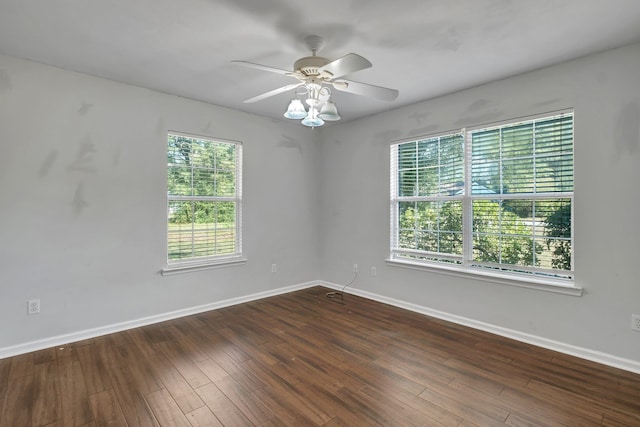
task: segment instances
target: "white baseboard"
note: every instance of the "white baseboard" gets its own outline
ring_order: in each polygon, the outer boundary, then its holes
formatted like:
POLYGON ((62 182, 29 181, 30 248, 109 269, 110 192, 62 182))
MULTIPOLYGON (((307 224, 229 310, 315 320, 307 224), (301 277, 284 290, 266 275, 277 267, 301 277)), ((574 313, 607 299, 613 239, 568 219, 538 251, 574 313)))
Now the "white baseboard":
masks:
POLYGON ((30 352, 67 344, 74 342, 97 337, 109 334, 165 321, 217 309, 265 298, 299 290, 319 285, 321 283, 315 281, 289 286, 267 291, 202 305, 151 316, 96 328, 83 330, 71 333, 2 348, 0 348, 0 359, 30 352))
MULTIPOLYGON (((640 374, 640 361, 622 358, 605 353, 560 342, 483 322, 425 307, 354 288, 346 288, 344 292, 412 311, 429 316, 494 334, 577 357, 624 370, 640 374)), ((340 291, 344 286, 329 282, 319 282, 316 284, 340 291)))
MULTIPOLYGON (((39 350, 53 347, 147 325, 248 302, 316 286, 322 286, 340 291, 345 286, 325 281, 317 280, 267 291, 179 310, 124 322, 47 338, 3 348, 0 348, 0 359, 39 350)), ((344 292, 454 323, 466 326, 577 357, 632 372, 640 374, 640 362, 600 352, 497 326, 467 318, 380 295, 355 288, 346 288, 344 292)))

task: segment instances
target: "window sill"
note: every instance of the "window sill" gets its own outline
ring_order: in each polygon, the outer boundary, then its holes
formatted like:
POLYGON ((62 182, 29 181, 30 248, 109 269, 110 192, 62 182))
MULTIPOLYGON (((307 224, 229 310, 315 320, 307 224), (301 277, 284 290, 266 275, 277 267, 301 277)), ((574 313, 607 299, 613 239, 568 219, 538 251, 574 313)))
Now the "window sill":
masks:
POLYGON ((574 296, 582 296, 582 288, 563 282, 538 278, 518 278, 508 275, 461 268, 419 263, 394 259, 387 259, 386 263, 391 266, 432 272, 466 278, 470 278, 488 282, 544 291, 574 296))
POLYGON ((161 275, 164 276, 185 273, 202 270, 236 266, 246 264, 247 260, 246 258, 229 258, 222 260, 211 260, 206 262, 192 263, 185 263, 169 265, 161 270, 161 275))

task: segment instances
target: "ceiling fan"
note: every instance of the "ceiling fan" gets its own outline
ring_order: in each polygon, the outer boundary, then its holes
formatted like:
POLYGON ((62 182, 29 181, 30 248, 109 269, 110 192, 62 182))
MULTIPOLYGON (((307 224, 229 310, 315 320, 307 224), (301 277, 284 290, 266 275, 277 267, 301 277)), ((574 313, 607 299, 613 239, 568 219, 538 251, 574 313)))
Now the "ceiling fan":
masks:
POLYGON ((296 97, 292 100, 284 116, 291 119, 302 119, 302 124, 311 127, 323 126, 324 121, 335 121, 340 119, 335 105, 331 99, 331 88, 344 92, 371 97, 379 100, 390 101, 396 99, 399 93, 397 90, 344 79, 341 77, 373 66, 367 59, 354 53, 350 53, 342 57, 332 61, 324 57, 316 56, 316 52, 323 46, 323 40, 320 36, 312 35, 305 38, 305 42, 313 55, 296 60, 291 71, 245 61, 232 61, 233 63, 252 68, 284 75, 295 78, 298 82, 275 89, 243 101, 247 103, 253 103, 284 92, 295 90, 296 97), (307 96, 308 112, 299 96, 307 96))

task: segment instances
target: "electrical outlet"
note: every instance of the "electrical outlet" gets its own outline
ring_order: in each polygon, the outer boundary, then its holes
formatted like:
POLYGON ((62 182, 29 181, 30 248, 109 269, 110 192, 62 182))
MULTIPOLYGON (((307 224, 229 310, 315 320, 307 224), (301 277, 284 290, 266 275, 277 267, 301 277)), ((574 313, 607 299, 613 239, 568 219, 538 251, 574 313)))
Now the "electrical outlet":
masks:
POLYGON ((372 266, 371 269, 371 276, 376 276, 377 274, 377 270, 375 266, 372 266))
POLYGON ((38 299, 31 299, 33 300, 28 300, 28 315, 31 315, 40 313, 40 300, 38 299))
POLYGON ((272 273, 276 273, 277 271, 277 266, 275 263, 271 265, 271 271, 272 273))
POLYGON ((353 267, 353 271, 354 273, 358 273, 358 264, 355 264, 354 262, 353 267))
POLYGON ((632 317, 632 324, 631 326, 632 330, 639 331, 640 331, 640 315, 633 314, 632 317))

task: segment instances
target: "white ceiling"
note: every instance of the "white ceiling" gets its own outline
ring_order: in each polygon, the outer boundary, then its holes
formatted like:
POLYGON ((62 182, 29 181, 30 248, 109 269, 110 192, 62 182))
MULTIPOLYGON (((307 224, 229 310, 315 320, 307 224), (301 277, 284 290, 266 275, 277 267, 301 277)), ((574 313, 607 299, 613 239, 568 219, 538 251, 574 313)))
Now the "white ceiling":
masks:
POLYGON ((290 70, 295 59, 309 55, 304 43, 305 36, 316 34, 325 38, 325 46, 319 55, 334 59, 353 51, 369 59, 374 67, 345 77, 352 80, 398 89, 401 95, 393 102, 380 101, 345 93, 334 93, 334 99, 345 121, 420 101, 618 46, 640 41, 640 0, 326 0, 318 2, 289 0, 0 0, 0 53, 10 55, 231 108, 280 119, 291 95, 284 93, 254 104, 246 104, 241 101, 272 89, 295 82, 292 78, 231 64, 231 60, 244 60, 290 70))

